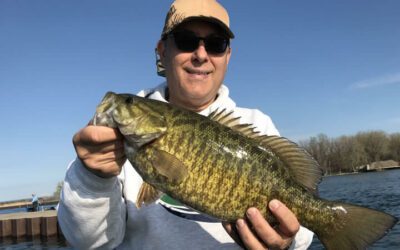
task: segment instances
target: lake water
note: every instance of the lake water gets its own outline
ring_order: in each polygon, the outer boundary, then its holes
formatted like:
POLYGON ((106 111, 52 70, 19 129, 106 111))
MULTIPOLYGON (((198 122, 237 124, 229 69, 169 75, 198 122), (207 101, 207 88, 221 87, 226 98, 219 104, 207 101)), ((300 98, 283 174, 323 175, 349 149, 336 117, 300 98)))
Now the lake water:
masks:
MULTIPOLYGON (((386 170, 388 171, 365 173, 350 175, 325 177, 319 186, 319 192, 321 197, 331 200, 338 200, 376 209, 386 212, 400 219, 400 170, 386 170)), ((400 224, 398 223, 387 235, 378 241, 372 246, 367 249, 379 250, 400 249, 400 224)), ((313 250, 324 249, 319 240, 315 237, 314 241, 310 249, 313 250)))
MULTIPOLYGON (((400 218, 400 170, 389 170, 387 171, 339 176, 333 176, 324 178, 319 187, 320 196, 330 200, 339 200, 381 210, 400 218)), ((31 241, 17 243, 12 241, 0 242, 0 249, 73 249, 66 245, 64 240, 50 239, 44 240, 36 239, 31 241)), ((386 236, 369 248, 375 250, 391 250, 400 249, 400 224, 398 223, 386 236)), ((314 241, 310 248, 312 250, 318 250, 323 248, 318 239, 314 236, 314 241)))

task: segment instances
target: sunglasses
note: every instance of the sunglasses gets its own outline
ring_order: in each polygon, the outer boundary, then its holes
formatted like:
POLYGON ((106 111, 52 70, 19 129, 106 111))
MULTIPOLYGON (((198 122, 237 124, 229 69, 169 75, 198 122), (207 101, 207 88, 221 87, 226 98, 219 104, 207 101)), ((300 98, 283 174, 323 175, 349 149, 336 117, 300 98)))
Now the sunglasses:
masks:
POLYGON ((219 54, 224 53, 229 45, 229 39, 215 34, 212 34, 205 37, 200 37, 196 36, 194 32, 184 30, 178 31, 172 33, 176 47, 180 50, 184 52, 192 52, 196 50, 199 46, 199 42, 202 40, 204 43, 207 53, 214 54, 219 54))

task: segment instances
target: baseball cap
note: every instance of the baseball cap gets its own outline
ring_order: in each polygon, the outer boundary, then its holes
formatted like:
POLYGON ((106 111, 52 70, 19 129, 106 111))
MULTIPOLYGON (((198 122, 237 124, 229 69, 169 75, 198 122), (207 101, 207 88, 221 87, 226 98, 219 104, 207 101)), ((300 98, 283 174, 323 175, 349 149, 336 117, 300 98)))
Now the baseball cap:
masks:
POLYGON ((229 17, 228 13, 224 7, 215 0, 175 0, 172 4, 167 14, 165 21, 164 27, 161 36, 163 37, 168 34, 181 23, 191 20, 204 20, 215 24, 222 28, 223 31, 227 34, 229 38, 234 38, 234 35, 230 28, 229 21, 229 17))

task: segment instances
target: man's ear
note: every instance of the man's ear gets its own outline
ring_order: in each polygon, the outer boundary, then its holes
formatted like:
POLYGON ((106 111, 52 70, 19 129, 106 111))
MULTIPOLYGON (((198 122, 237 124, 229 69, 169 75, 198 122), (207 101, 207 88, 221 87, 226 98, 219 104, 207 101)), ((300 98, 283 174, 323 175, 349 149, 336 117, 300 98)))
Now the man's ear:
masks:
POLYGON ((232 51, 232 48, 230 47, 226 48, 229 50, 225 53, 227 53, 227 66, 229 63, 232 51))
POLYGON ((164 63, 165 55, 165 42, 161 40, 159 40, 157 44, 157 47, 155 52, 156 54, 156 59, 157 73, 160 77, 161 76, 165 77, 166 75, 164 63))
POLYGON ((157 44, 157 51, 159 56, 162 62, 164 60, 165 54, 165 42, 163 40, 159 40, 157 44))

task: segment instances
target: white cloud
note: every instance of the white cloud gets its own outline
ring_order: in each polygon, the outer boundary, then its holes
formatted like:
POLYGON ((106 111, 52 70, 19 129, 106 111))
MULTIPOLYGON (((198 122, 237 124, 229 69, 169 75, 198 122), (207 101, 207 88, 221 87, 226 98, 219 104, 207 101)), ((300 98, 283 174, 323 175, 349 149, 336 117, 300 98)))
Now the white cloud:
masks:
POLYGON ((350 88, 353 89, 362 89, 376 87, 387 85, 396 84, 400 84, 400 73, 395 73, 397 74, 392 74, 374 78, 356 82, 350 85, 350 88))

